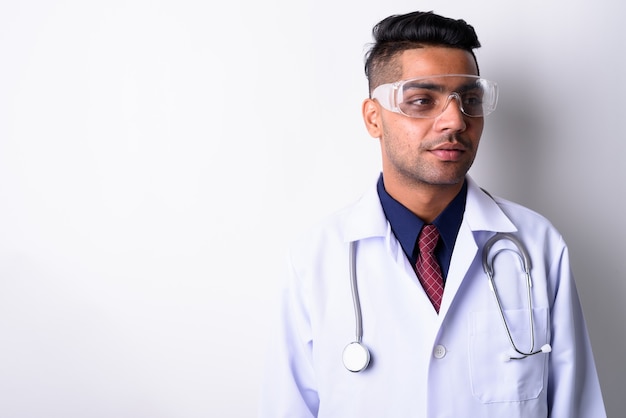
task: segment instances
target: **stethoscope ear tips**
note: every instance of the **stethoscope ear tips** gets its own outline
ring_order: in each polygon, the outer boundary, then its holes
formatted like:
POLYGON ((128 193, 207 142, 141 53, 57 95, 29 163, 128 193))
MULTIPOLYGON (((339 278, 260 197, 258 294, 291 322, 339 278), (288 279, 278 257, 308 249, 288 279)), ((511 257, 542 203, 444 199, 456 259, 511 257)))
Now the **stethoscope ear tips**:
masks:
POLYGON ((352 342, 345 347, 343 353, 343 362, 346 369, 352 372, 359 372, 367 368, 370 361, 370 355, 369 350, 361 343, 357 341, 352 342))

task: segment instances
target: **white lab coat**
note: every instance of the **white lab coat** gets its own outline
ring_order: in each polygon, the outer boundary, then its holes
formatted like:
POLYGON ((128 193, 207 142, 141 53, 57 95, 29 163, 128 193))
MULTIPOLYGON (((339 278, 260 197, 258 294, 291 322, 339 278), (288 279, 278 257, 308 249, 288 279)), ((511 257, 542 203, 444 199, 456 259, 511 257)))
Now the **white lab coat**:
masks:
MULTIPOLYGON (((386 220, 375 187, 354 205, 336 214, 297 243, 290 253, 287 280, 280 303, 280 321, 278 332, 271 340, 259 414, 262 418, 443 417, 482 417, 515 418, 519 417, 598 418, 606 416, 589 340, 574 282, 570 270, 567 248, 561 236, 545 218, 524 207, 486 194, 468 177, 469 185, 465 212, 452 256, 439 316, 434 310, 386 220), (532 263, 535 349, 550 342, 552 353, 541 353, 522 360, 503 361, 502 355, 512 351, 481 263, 482 249, 485 242, 498 231, 514 233, 527 247, 532 263), (349 244, 357 240, 357 272, 363 319, 363 341, 370 350, 372 358, 369 368, 359 373, 348 372, 342 364, 342 351, 355 337, 355 322, 349 272, 349 244)), ((530 338, 526 305, 526 288, 518 259, 509 251, 497 256, 495 279, 515 341, 522 350, 529 350, 530 338)))

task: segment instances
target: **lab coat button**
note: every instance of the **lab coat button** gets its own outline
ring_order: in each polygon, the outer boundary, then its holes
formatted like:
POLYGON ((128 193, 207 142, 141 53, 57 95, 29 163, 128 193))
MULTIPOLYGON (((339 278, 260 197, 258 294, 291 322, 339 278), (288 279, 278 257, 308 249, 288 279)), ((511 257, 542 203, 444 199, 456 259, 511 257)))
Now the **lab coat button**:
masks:
POLYGON ((434 349, 433 354, 435 358, 439 359, 443 358, 446 354, 446 348, 442 345, 436 345, 434 349))

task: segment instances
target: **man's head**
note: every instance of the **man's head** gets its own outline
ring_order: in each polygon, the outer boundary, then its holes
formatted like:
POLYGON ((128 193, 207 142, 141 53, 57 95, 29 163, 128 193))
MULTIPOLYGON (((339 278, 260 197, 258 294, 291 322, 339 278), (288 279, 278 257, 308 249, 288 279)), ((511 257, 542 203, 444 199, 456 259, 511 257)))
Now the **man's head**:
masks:
POLYGON ((370 85, 370 97, 364 101, 362 110, 366 127, 371 136, 380 139, 385 186, 392 196, 401 201, 403 196, 414 195, 417 186, 458 191, 475 158, 484 123, 484 115, 494 110, 497 93, 496 84, 478 77, 478 66, 472 49, 480 46, 474 29, 462 20, 454 20, 430 13, 416 12, 383 19, 373 30, 375 43, 367 55, 366 70, 370 85))
POLYGON ((399 80, 401 72, 397 58, 403 51, 428 46, 438 46, 461 49, 469 52, 476 61, 473 49, 481 46, 473 27, 469 25, 463 20, 456 20, 440 16, 430 12, 413 12, 402 15, 394 15, 384 19, 373 28, 374 42, 366 56, 365 71, 369 84, 370 94, 378 85, 399 80))

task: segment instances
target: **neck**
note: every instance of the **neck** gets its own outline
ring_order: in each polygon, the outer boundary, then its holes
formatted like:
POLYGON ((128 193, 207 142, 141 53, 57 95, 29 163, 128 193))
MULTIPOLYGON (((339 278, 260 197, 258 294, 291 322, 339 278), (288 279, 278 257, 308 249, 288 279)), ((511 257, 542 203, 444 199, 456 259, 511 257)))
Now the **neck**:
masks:
POLYGON ((389 195, 406 207, 427 224, 432 223, 456 196, 460 191, 463 185, 463 181, 457 184, 445 185, 435 185, 423 183, 413 183, 409 185, 388 181, 383 177, 385 189, 389 195))

